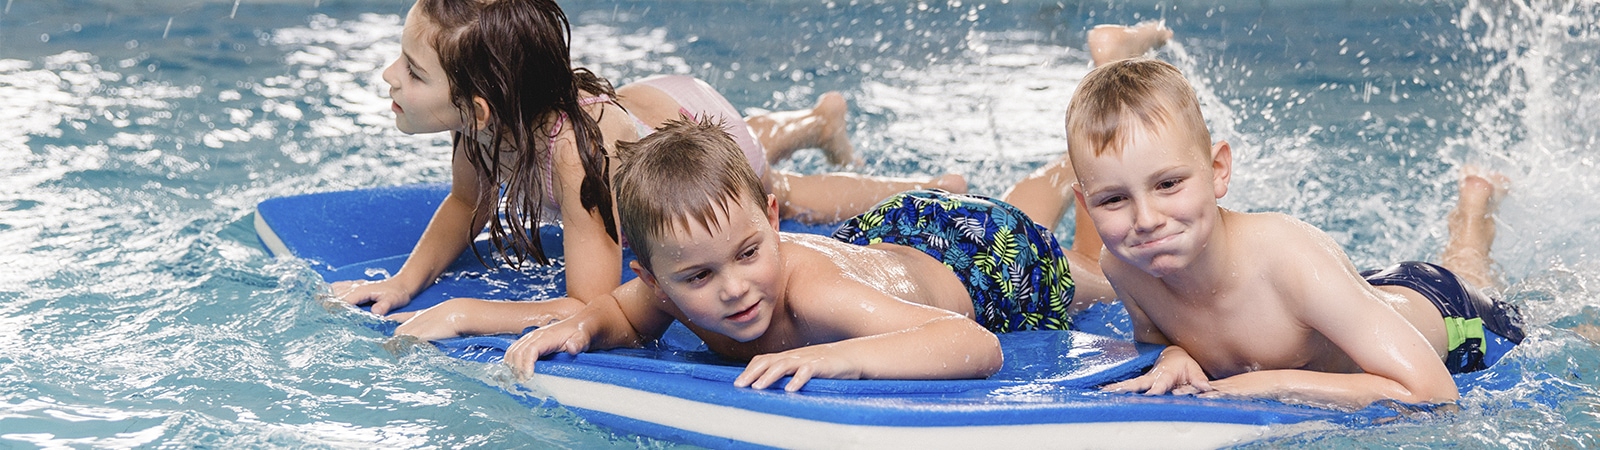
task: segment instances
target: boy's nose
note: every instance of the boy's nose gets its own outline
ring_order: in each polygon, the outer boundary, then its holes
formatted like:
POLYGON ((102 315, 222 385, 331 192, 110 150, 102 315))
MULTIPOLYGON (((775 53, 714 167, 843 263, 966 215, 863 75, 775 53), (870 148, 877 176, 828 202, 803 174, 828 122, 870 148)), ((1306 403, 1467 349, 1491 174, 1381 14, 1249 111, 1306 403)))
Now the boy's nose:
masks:
POLYGON ((1158 228, 1164 223, 1164 216, 1148 201, 1134 201, 1134 225, 1138 231, 1146 231, 1158 228))
POLYGON ((735 302, 743 298, 750 288, 750 283, 741 277, 735 276, 724 277, 725 281, 723 285, 722 292, 723 301, 728 302, 735 302))

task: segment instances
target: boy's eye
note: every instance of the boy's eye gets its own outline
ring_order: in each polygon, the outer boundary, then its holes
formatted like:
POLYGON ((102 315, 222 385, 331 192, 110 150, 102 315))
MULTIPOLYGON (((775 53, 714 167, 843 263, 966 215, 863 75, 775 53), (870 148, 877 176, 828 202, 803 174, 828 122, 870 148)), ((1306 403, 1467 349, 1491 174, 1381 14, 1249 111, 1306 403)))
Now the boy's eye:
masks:
POLYGON ((707 279, 711 274, 710 270, 703 270, 692 273, 687 278, 686 276, 685 281, 691 283, 695 283, 707 279))
POLYGON ((1126 197, 1121 195, 1111 195, 1102 198, 1095 204, 1098 206, 1111 206, 1126 200, 1126 197))
POLYGON ((745 260, 755 256, 759 247, 753 246, 746 249, 738 255, 738 259, 745 260))
POLYGON ((1181 184, 1183 180, 1174 178, 1176 179, 1169 179, 1158 182, 1156 186, 1158 190, 1162 190, 1164 191, 1171 190, 1177 187, 1181 184))
POLYGON ((421 80, 420 76, 416 72, 414 65, 408 62, 406 65, 406 69, 408 74, 412 79, 417 80, 421 80))

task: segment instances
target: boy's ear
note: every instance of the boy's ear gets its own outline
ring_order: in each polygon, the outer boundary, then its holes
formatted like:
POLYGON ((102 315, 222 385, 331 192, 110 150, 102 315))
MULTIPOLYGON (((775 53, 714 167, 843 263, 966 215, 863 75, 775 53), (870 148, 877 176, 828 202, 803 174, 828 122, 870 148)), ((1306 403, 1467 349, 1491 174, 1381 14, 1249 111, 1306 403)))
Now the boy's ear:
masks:
POLYGON ((645 285, 654 291, 660 292, 657 284, 657 280, 649 270, 643 267, 638 260, 629 261, 629 267, 645 285))
POLYGON ((481 97, 473 97, 473 117, 475 121, 476 128, 483 129, 487 124, 490 119, 490 109, 485 99, 481 97))
POLYGON ((765 210, 767 218, 775 231, 780 229, 780 225, 781 219, 778 206, 775 195, 767 193, 766 198, 767 201, 765 210))
POLYGON ((1212 160, 1214 192, 1215 197, 1219 199, 1226 195, 1231 177, 1232 159, 1231 152, 1231 148, 1227 141, 1223 140, 1213 144, 1211 151, 1212 160))

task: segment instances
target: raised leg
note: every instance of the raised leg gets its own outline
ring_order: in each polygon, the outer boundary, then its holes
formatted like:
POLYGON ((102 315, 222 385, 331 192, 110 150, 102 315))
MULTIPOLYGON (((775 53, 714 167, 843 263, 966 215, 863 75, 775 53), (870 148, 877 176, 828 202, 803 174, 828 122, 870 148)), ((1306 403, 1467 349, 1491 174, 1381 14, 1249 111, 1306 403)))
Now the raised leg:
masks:
MULTIPOLYGON (((1068 155, 1063 155, 1056 160, 1040 168, 1023 179, 1002 195, 1001 199, 1019 208, 1037 223, 1049 229, 1054 229, 1065 214, 1068 207, 1075 204, 1072 185, 1076 180, 1068 155)), ((1072 250, 1084 255, 1091 261, 1098 262, 1103 243, 1093 226, 1082 204, 1073 207, 1075 218, 1072 250)))
POLYGON ((1016 206, 1037 223, 1049 229, 1054 229, 1069 207, 1074 203, 1072 184, 1076 181, 1069 157, 1064 155, 1032 172, 1001 195, 1001 200, 1016 206))
POLYGON ((1160 22, 1144 22, 1133 26, 1113 25, 1103 25, 1097 26, 1088 32, 1088 47, 1095 65, 1099 66, 1113 61, 1141 56, 1147 52, 1166 43, 1174 34, 1160 22))
POLYGON ((1470 166, 1462 178, 1457 206, 1448 216, 1449 238, 1441 258, 1441 264, 1477 287, 1496 287, 1500 284, 1493 275, 1490 251, 1495 235, 1495 213, 1501 200, 1509 190, 1509 181, 1503 174, 1481 171, 1470 166))
POLYGON ((849 173, 831 173, 811 175, 801 175, 772 169, 766 176, 767 189, 777 197, 782 217, 810 223, 833 223, 849 218, 864 212, 887 197, 908 190, 928 188, 936 188, 957 193, 965 193, 967 189, 965 178, 959 175, 947 174, 924 179, 908 178, 875 177, 849 173))
POLYGON ((769 164, 774 164, 789 157, 794 151, 805 148, 820 148, 831 165, 862 164, 849 140, 847 128, 848 103, 839 92, 827 92, 821 96, 814 107, 802 110, 777 112, 746 118, 746 122, 765 149, 769 164))

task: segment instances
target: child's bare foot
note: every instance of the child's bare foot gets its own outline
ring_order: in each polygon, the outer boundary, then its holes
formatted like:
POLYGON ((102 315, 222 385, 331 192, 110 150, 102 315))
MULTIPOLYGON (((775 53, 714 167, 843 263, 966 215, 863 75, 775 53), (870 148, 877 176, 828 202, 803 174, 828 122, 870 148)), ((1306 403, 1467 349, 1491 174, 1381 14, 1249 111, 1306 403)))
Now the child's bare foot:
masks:
POLYGON ((1491 267, 1493 262, 1489 255, 1495 235, 1495 214, 1501 201, 1509 191, 1511 181, 1505 175, 1473 166, 1467 166, 1463 170, 1457 207, 1447 217, 1450 236, 1441 259, 1442 264, 1478 287, 1496 287, 1500 284, 1492 277, 1491 267))
POLYGON ((1498 208, 1499 203, 1508 193, 1510 186, 1510 179, 1503 174, 1475 166, 1465 166, 1463 170, 1463 179, 1460 186, 1462 203, 1468 203, 1481 204, 1485 214, 1493 214, 1498 208))
POLYGON ((1149 21, 1132 26, 1112 25, 1100 25, 1088 31, 1088 48, 1096 66, 1123 59, 1138 57, 1153 49, 1163 45, 1172 38, 1173 32, 1160 21, 1149 21))
POLYGON ((788 158, 797 150, 805 148, 820 148, 829 162, 834 165, 859 165, 863 163, 855 154, 855 150, 849 139, 847 127, 848 104, 841 93, 831 91, 823 94, 813 108, 800 110, 775 112, 745 118, 746 122, 765 149, 769 163, 774 165, 788 158))
POLYGON ((850 142, 847 127, 847 119, 848 105, 844 97, 838 92, 830 91, 822 95, 813 109, 814 115, 823 122, 815 145, 823 151, 830 164, 837 165, 863 165, 863 161, 855 155, 854 145, 850 142))

